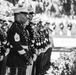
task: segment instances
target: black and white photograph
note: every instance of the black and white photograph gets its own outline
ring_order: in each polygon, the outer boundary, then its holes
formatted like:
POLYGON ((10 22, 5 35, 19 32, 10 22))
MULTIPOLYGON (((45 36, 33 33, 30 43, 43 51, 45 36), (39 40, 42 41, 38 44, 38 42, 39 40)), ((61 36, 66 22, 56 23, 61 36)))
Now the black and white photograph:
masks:
POLYGON ((76 75, 76 0, 0 0, 0 75, 76 75))

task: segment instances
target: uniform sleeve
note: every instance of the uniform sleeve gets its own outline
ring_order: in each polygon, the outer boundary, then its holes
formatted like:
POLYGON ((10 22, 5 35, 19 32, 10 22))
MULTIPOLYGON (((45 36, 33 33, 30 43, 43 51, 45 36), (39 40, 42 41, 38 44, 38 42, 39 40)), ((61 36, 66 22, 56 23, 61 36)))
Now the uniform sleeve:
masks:
POLYGON ((21 55, 26 53, 26 52, 21 45, 21 39, 19 34, 13 30, 14 31, 10 31, 8 34, 8 40, 15 50, 17 52, 21 55))
MULTIPOLYGON (((14 38, 15 45, 17 48, 18 53, 21 55, 26 53, 26 52, 22 46, 21 43, 21 39, 19 34, 17 33, 15 33, 14 38)), ((28 47, 29 46, 24 46, 27 48, 25 48, 27 51, 28 47)))

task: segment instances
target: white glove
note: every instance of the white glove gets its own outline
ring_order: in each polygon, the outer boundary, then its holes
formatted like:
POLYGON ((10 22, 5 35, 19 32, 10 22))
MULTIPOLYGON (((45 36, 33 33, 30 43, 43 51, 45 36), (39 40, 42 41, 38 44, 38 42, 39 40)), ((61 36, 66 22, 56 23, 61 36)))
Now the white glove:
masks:
POLYGON ((5 53, 5 57, 6 56, 9 54, 10 50, 8 47, 5 53))
POLYGON ((37 57, 36 53, 35 55, 34 53, 33 61, 36 61, 37 57))

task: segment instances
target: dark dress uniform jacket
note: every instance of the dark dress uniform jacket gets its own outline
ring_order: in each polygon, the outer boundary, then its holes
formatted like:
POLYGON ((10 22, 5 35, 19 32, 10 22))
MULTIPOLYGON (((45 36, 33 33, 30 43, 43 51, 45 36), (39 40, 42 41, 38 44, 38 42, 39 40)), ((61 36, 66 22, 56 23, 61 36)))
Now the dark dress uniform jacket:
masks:
POLYGON ((8 56, 7 62, 7 66, 12 67, 25 67, 27 62, 28 62, 25 58, 21 57, 23 56, 19 54, 18 51, 23 50, 23 47, 21 45, 27 46, 28 44, 28 39, 29 39, 27 31, 25 29, 25 35, 26 33, 25 37, 22 33, 23 33, 23 27, 22 26, 15 23, 14 23, 8 32, 8 38, 7 38, 10 43, 13 47, 12 47, 8 56))

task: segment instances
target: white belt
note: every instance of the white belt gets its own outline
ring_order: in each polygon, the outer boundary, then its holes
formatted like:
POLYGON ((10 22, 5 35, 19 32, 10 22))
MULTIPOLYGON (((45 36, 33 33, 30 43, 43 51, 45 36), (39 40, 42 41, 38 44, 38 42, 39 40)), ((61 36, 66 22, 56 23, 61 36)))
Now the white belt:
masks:
POLYGON ((23 48, 28 50, 28 46, 21 45, 23 48))
POLYGON ((23 49, 26 49, 28 50, 28 46, 20 45, 24 48, 21 50, 18 51, 20 55, 25 54, 27 52, 23 49))
POLYGON ((18 51, 20 55, 25 54, 27 52, 23 49, 18 51))

